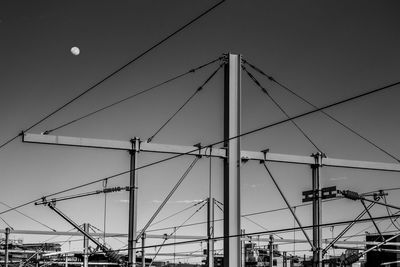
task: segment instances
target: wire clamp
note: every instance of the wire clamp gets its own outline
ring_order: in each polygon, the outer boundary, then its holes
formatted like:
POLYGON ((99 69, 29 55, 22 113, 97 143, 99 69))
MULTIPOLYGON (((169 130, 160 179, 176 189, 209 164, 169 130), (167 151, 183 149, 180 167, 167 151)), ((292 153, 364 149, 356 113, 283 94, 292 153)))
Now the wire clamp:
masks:
POLYGON ((261 150, 261 153, 263 153, 263 158, 265 159, 261 160, 260 159, 260 164, 262 164, 267 161, 266 154, 267 156, 267 152, 268 154, 270 150, 269 148, 267 149, 261 150))
POLYGON ((199 158, 203 158, 202 157, 201 151, 202 147, 201 143, 196 143, 198 144, 194 144, 193 146, 198 148, 198 153, 197 157, 199 158))

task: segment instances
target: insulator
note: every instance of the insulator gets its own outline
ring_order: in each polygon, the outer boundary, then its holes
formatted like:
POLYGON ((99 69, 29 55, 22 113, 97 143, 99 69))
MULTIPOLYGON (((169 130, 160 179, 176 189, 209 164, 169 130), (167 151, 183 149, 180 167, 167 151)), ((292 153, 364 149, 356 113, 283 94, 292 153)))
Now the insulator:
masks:
POLYGON ((342 194, 343 196, 352 200, 359 200, 361 198, 359 194, 356 192, 348 190, 344 190, 346 191, 342 191, 342 194))
POLYGON ((120 255, 115 251, 111 250, 107 250, 105 253, 108 258, 114 262, 121 263, 122 263, 122 260, 121 255, 120 255))
POLYGON ((120 191, 123 189, 120 187, 113 187, 111 188, 107 188, 102 191, 105 193, 107 193, 120 191))
POLYGON ((358 261, 360 257, 359 256, 358 254, 355 254, 351 255, 344 260, 344 263, 347 265, 352 264, 358 261))

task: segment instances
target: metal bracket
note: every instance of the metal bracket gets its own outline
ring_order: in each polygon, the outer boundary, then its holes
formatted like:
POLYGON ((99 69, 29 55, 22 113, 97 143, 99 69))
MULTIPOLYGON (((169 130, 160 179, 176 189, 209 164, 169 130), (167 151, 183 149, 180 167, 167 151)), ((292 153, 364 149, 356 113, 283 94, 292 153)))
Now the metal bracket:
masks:
POLYGON ((198 148, 198 152, 200 154, 196 156, 199 158, 202 158, 201 151, 202 147, 201 143, 196 143, 198 144, 193 144, 195 145, 193 146, 198 148))
POLYGON ((303 202, 308 202, 312 201, 317 198, 321 197, 321 199, 325 199, 334 198, 336 197, 337 191, 336 186, 332 186, 330 187, 322 188, 320 191, 320 193, 318 190, 314 191, 314 190, 303 191, 302 194, 304 197, 302 201, 303 202))
POLYGON ((265 159, 261 160, 260 159, 260 164, 263 164, 266 160, 267 162, 266 156, 268 152, 269 154, 270 149, 269 148, 267 149, 262 150, 259 152, 263 153, 263 158, 265 159))

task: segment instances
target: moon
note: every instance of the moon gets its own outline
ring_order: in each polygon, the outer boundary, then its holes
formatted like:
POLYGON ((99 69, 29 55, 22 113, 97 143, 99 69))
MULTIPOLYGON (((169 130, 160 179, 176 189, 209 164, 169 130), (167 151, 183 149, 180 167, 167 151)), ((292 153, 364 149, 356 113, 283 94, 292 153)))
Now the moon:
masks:
POLYGON ((80 49, 78 47, 74 46, 75 47, 72 47, 70 51, 71 51, 72 54, 76 56, 80 54, 80 49))

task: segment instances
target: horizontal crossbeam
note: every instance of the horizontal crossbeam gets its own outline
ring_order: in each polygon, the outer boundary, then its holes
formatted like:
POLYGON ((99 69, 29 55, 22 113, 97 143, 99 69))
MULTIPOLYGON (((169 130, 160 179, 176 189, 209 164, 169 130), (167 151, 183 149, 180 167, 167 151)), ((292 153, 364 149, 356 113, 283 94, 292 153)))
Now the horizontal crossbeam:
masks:
MULTIPOLYGON (((222 148, 189 146, 159 144, 144 142, 140 142, 140 148, 133 148, 131 141, 124 141, 100 139, 85 138, 61 136, 47 135, 24 133, 22 142, 57 145, 92 148, 110 149, 117 150, 137 150, 143 152, 164 153, 173 154, 201 156, 226 158, 226 149, 222 148)), ((394 163, 372 162, 330 158, 322 158, 322 165, 328 167, 350 168, 383 171, 400 172, 400 164, 394 163)), ((258 152, 250 151, 241 151, 241 158, 243 161, 252 160, 298 164, 312 165, 316 163, 313 156, 305 156, 258 152)))

